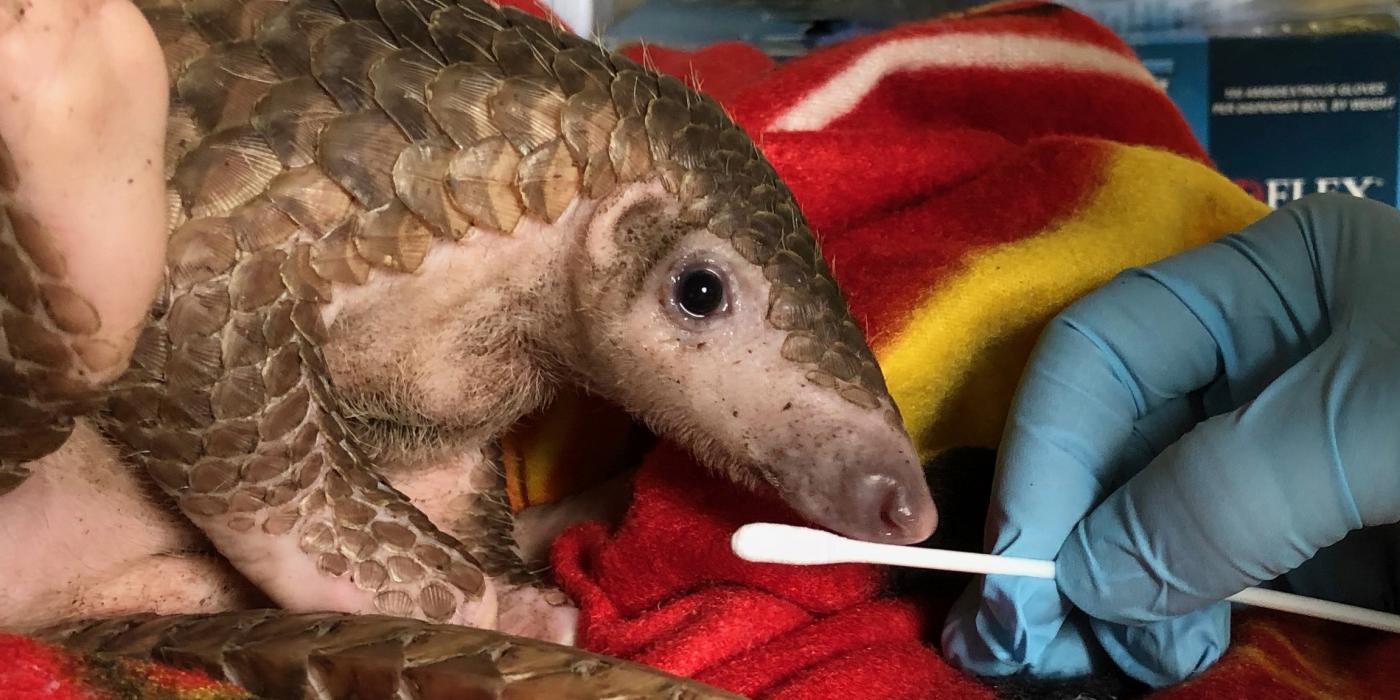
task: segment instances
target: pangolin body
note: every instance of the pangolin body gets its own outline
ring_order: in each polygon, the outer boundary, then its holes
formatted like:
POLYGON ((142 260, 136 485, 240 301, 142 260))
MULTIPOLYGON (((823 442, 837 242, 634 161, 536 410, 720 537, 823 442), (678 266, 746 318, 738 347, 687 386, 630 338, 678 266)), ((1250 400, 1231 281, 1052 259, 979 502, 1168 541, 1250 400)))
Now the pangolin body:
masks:
MULTIPOLYGON (((680 203, 680 220, 724 240, 769 282, 767 324, 782 333, 781 357, 801 368, 806 381, 852 407, 899 425, 883 379, 789 191, 749 139, 712 99, 527 13, 477 0, 136 0, 164 50, 172 90, 166 152, 170 234, 165 278, 124 374, 109 384, 95 379, 125 358, 89 339, 102 324, 91 304, 65 284, 64 255, 46 240, 42 226, 6 195, 23 175, 10 165, 0 140, 0 445, 0 490, 20 484, 31 461, 62 446, 77 416, 91 416, 224 551, 263 535, 295 542, 295 550, 273 552, 370 599, 381 614, 490 627, 496 603, 470 548, 441 531, 376 472, 369 451, 357 443, 327 370, 325 309, 340 296, 380 279, 417 274, 432 250, 488 234, 508 236, 528 222, 550 226, 579 201, 599 201, 635 183, 658 183, 680 203)), ((215 637, 254 618, 228 617, 228 625, 189 623, 215 637)), ((301 623, 257 620, 260 629, 289 629, 301 623)))

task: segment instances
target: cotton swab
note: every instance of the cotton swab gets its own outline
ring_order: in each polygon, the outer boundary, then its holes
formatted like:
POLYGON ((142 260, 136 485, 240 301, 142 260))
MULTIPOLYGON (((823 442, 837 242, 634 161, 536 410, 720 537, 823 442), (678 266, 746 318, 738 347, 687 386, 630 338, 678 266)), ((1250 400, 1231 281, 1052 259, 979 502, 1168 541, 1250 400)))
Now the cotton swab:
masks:
MULTIPOLYGON (((731 547, 737 556, 748 561, 800 565, 847 563, 864 563, 970 573, 1024 576, 1045 579, 1055 579, 1054 561, 855 541, 821 530, 771 523, 754 523, 739 528, 731 538, 731 547)), ((1232 602, 1287 612, 1390 632, 1400 633, 1400 615, 1393 614, 1261 588, 1248 588, 1229 598, 1232 602)))

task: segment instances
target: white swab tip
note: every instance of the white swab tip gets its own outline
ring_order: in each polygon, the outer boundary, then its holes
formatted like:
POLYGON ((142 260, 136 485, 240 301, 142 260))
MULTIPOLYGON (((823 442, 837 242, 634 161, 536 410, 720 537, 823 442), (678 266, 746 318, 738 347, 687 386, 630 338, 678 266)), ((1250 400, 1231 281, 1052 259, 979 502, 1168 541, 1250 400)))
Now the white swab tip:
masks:
POLYGON ((841 561, 842 548, 846 541, 840 537, 824 531, 795 526, 772 523, 752 523, 739 528, 731 537, 731 549, 739 558, 753 562, 800 564, 817 564, 841 561))

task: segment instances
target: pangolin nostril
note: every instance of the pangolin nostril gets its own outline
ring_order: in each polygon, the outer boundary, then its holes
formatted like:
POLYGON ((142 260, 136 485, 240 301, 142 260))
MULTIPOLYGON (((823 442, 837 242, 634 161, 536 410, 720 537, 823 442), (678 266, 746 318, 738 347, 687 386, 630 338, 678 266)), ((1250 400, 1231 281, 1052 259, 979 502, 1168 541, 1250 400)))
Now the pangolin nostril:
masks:
POLYGON ((886 496, 881 512, 882 523, 891 531, 898 533, 909 529, 914 519, 914 514, 909 502, 907 495, 902 488, 895 486, 886 496))
POLYGON ((936 523, 936 511, 921 484, 910 484, 905 480, 886 474, 876 474, 863 477, 859 487, 862 493, 856 497, 856 506, 862 510, 856 518, 863 519, 870 531, 867 537, 891 543, 910 544, 924 540, 931 535, 936 523))

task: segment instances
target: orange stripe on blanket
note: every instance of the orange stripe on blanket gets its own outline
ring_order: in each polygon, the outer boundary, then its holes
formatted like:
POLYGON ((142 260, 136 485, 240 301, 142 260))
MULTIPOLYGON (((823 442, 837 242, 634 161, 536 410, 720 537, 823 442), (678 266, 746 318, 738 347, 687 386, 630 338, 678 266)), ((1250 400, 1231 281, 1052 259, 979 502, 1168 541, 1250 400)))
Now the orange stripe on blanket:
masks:
POLYGON ((1239 229, 1267 212, 1268 208, 1201 163, 1143 147, 1106 145, 1111 155, 1100 187, 1077 211, 1037 235, 969 253, 954 272, 929 293, 901 329, 877 342, 876 351, 893 395, 924 458, 952 446, 996 446, 1024 363, 1043 325, 1070 302, 1126 268, 1152 262, 1239 229))

